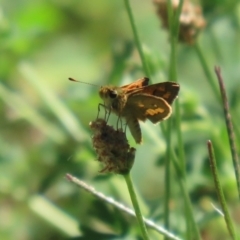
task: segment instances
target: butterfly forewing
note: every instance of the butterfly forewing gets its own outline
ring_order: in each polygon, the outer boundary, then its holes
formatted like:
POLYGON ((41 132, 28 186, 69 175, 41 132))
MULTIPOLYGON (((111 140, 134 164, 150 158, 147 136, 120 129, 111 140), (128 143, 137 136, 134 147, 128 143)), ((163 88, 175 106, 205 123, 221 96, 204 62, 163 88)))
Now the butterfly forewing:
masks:
POLYGON ((173 104, 172 103, 177 96, 179 91, 179 84, 178 84, 174 82, 161 82, 163 83, 159 83, 147 86, 142 89, 142 92, 151 95, 160 97, 167 101, 169 104, 173 104))
POLYGON ((139 79, 132 83, 122 86, 121 88, 126 94, 130 94, 129 93, 137 91, 138 89, 142 89, 143 87, 147 86, 149 82, 149 78, 144 77, 144 78, 139 79))

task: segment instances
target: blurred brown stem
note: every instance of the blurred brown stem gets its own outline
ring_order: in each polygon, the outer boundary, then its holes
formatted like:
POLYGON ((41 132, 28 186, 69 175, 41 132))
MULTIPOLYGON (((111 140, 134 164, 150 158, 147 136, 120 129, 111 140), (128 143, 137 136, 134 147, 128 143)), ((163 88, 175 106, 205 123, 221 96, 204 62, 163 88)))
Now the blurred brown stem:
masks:
POLYGON ((229 142, 231 150, 232 159, 234 167, 238 190, 239 198, 240 200, 240 170, 239 161, 238 157, 235 143, 235 139, 232 121, 231 122, 231 117, 229 109, 228 101, 225 88, 223 79, 221 74, 221 70, 220 67, 215 67, 215 72, 217 76, 219 83, 222 99, 226 125, 228 133, 229 142))

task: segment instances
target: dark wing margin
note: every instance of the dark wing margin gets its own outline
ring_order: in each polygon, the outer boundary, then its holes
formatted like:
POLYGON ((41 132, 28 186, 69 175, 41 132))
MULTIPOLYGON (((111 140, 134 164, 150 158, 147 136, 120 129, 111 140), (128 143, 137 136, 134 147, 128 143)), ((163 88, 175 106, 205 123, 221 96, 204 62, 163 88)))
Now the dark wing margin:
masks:
POLYGON ((152 87, 149 87, 143 88, 143 92, 147 94, 148 94, 163 98, 165 100, 171 105, 176 97, 177 97, 180 89, 180 85, 178 83, 174 82, 164 82, 160 83, 157 83, 150 86, 152 87))

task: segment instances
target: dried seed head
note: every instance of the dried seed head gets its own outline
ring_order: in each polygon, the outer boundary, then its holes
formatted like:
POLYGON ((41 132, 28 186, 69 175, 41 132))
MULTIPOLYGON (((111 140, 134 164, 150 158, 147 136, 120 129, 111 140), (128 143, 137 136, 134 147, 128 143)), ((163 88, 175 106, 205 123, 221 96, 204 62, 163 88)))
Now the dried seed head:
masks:
POLYGON ((99 172, 110 172, 122 174, 129 172, 133 164, 135 156, 135 148, 130 147, 127 140, 126 135, 121 129, 116 130, 111 126, 107 125, 106 121, 102 119, 98 119, 95 121, 89 123, 90 127, 93 132, 92 140, 93 146, 96 151, 98 157, 98 161, 103 162, 104 168, 99 172))
MULTIPOLYGON (((180 23, 179 30, 179 41, 189 44, 189 45, 194 44, 199 32, 206 26, 206 23, 204 18, 202 14, 202 10, 200 6, 196 6, 188 0, 184 0, 184 1, 181 14, 179 19, 180 23)), ((157 8, 157 12, 159 16, 162 21, 164 29, 165 28, 169 28, 167 6, 167 1, 165 0, 153 0, 157 8)), ((172 0, 172 6, 175 14, 179 4, 179 0, 172 0)))

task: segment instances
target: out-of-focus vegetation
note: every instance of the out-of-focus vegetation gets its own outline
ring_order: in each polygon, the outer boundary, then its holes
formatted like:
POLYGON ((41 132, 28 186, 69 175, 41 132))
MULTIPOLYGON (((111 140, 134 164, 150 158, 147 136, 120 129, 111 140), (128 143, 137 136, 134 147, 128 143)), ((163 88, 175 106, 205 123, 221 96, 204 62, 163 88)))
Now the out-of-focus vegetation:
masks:
MULTIPOLYGON (((70 173, 91 184, 99 191, 130 207, 131 205, 126 186, 121 176, 115 175, 99 174, 100 167, 91 144, 91 133, 88 124, 97 117, 99 100, 98 87, 74 83, 66 80, 70 77, 99 86, 107 84, 123 85, 144 75, 123 1, 104 0, 100 1, 26 1, 22 0, 12 1, 3 0, 0 4, 0 182, 0 239, 65 239, 69 238, 88 239, 137 239, 140 235, 136 221, 132 218, 95 198, 66 181, 65 174, 70 173)), ((236 226, 240 224, 240 206, 221 101, 217 100, 207 81, 195 47, 179 44, 177 64, 178 77, 181 87, 179 98, 181 109, 181 124, 186 160, 187 183, 195 218, 198 224, 203 239, 230 239, 223 217, 214 208, 219 206, 210 170, 207 152, 206 141, 211 138, 214 147, 221 180, 228 205, 236 226)), ((226 86, 232 117, 237 124, 240 120, 240 5, 239 1, 230 1, 202 1, 207 26, 198 38, 198 43, 214 76, 214 65, 221 66, 226 86)), ((159 127, 147 122, 142 124, 144 143, 137 147, 136 158, 132 173, 134 182, 138 191, 144 216, 153 220, 158 224, 163 225, 164 165, 166 142, 159 127)), ((169 58, 170 49, 168 33, 162 29, 152 1, 140 1, 133 0, 131 4, 139 35, 151 69, 151 81, 154 83, 168 80, 169 58)), ((178 185, 175 173, 172 168, 170 229, 180 237, 185 228, 182 195, 178 185)), ((238 153, 240 144, 240 128, 236 123, 235 130, 238 153)), ((150 230, 151 239, 161 239, 161 235, 150 230)), ((178 142, 173 134, 172 147, 177 150, 178 142)), ((131 135, 127 132, 131 146, 135 145, 131 135)), ((110 121, 115 124, 116 118, 112 117, 110 121)))

